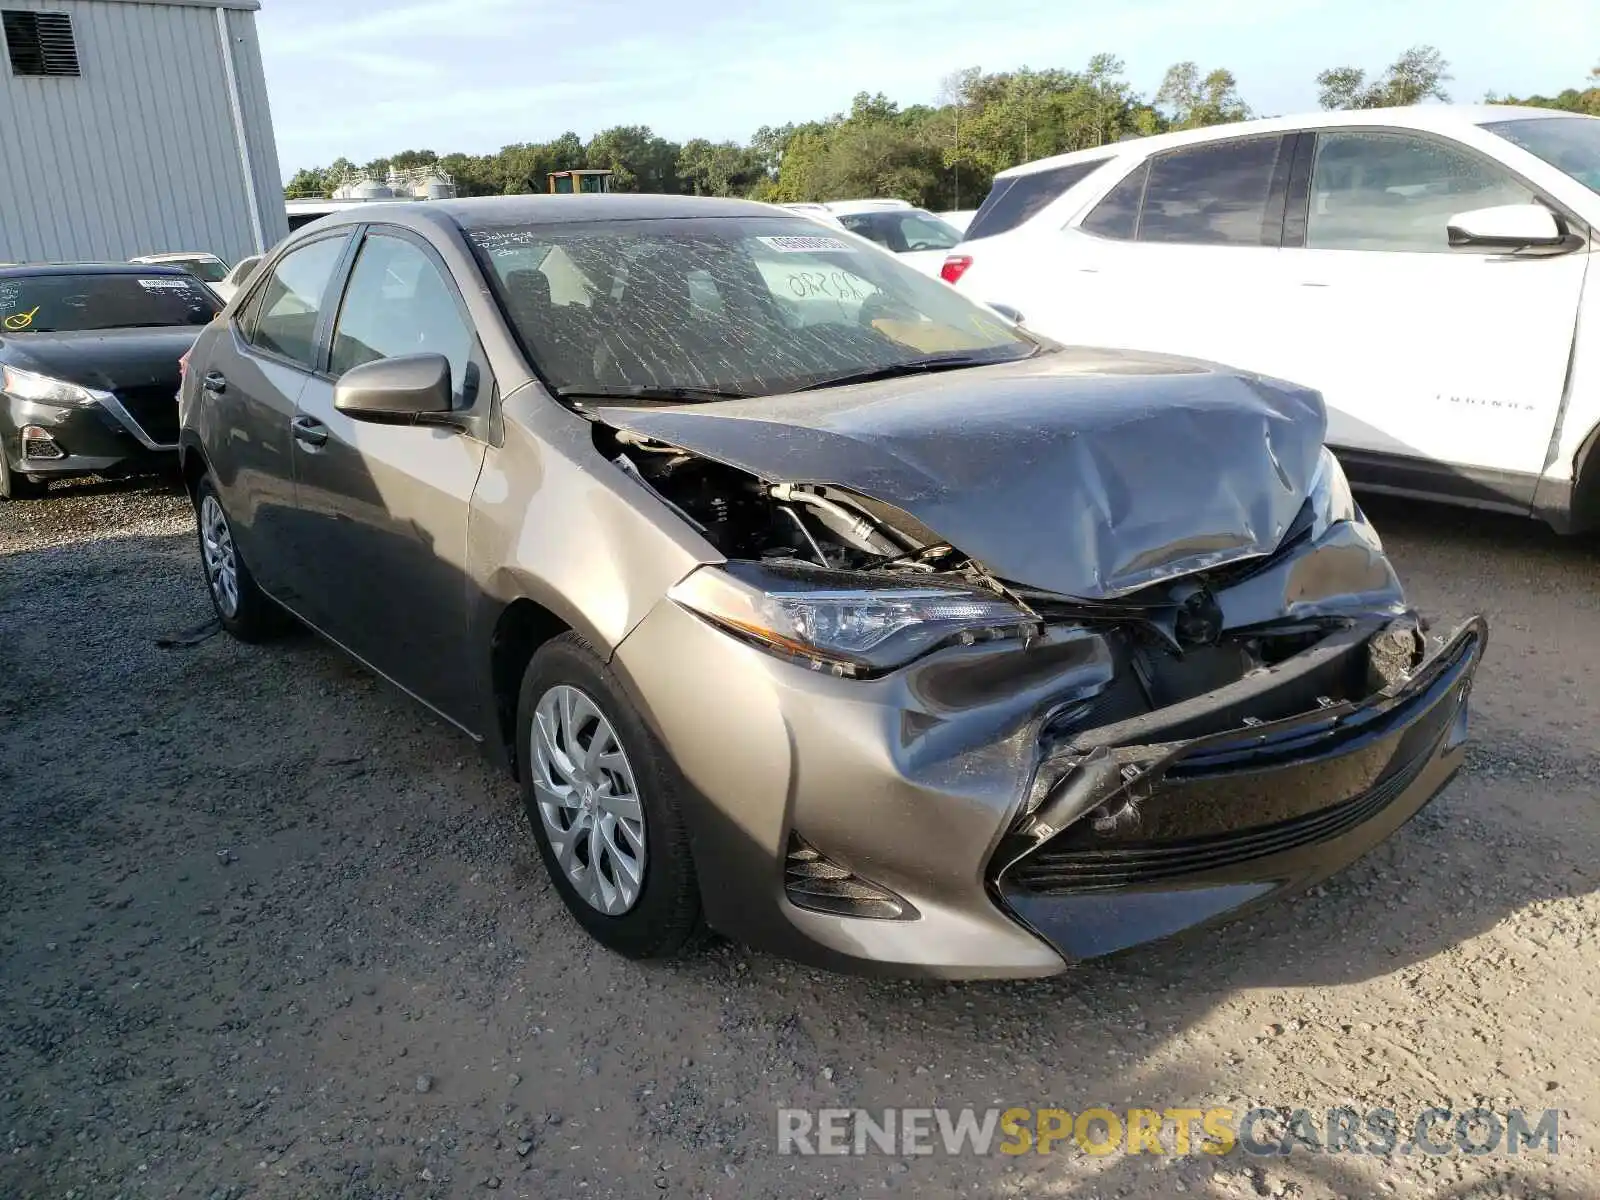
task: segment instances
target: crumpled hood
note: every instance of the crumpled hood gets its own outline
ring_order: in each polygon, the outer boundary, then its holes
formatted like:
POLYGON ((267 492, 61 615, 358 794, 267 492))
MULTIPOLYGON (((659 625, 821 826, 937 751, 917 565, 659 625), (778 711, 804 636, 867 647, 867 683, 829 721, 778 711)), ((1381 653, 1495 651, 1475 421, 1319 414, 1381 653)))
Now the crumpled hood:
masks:
POLYGON ((835 486, 895 506, 1008 582, 1086 599, 1112 598, 1170 577, 1273 551, 1304 504, 1326 432, 1324 407, 1315 391, 1193 360, 1073 347, 1019 362, 774 397, 662 408, 602 408, 596 414, 603 422, 734 466, 770 481, 835 486))
POLYGON ((75 384, 105 391, 170 383, 176 393, 180 375, 178 360, 197 340, 203 326, 177 326, 157 328, 135 328, 88 332, 17 334, 0 339, 0 355, 9 365, 75 384))

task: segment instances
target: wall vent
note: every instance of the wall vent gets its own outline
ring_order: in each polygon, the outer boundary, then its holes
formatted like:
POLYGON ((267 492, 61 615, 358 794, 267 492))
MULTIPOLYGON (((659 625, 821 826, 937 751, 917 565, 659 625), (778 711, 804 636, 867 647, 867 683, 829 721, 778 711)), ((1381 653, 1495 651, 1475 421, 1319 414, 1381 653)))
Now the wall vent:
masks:
POLYGON ((0 14, 11 69, 14 76, 55 77, 79 77, 81 73, 70 14, 14 10, 2 10, 0 14))

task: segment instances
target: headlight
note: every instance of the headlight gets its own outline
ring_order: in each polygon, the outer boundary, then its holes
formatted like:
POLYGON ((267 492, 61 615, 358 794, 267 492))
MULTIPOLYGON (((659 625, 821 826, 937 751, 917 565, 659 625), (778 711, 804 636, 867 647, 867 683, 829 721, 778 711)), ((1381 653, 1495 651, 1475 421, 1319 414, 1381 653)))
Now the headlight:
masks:
POLYGON ((45 404, 67 407, 92 403, 97 399, 96 393, 78 385, 9 367, 0 368, 3 391, 17 398, 45 404))
POLYGON ((720 567, 702 567, 670 590, 669 598, 714 623, 765 648, 804 660, 816 669, 847 675, 886 670, 905 664, 948 638, 972 641, 1021 635, 1033 622, 1023 610, 992 593, 937 585, 897 585, 880 575, 801 567, 785 568, 733 562, 720 567))
POLYGON ((1312 533, 1313 540, 1320 538, 1331 526, 1344 521, 1356 521, 1361 519, 1361 513, 1351 493, 1347 479, 1341 465, 1330 450, 1324 447, 1309 490, 1309 497, 1315 516, 1312 533))

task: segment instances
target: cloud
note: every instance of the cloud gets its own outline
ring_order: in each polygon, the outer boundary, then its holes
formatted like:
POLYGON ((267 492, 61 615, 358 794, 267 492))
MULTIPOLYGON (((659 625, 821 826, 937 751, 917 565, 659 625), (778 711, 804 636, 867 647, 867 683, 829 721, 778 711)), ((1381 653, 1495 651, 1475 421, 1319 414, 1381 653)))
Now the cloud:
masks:
POLYGON ((494 36, 496 25, 504 35, 515 37, 539 30, 563 27, 574 23, 579 15, 571 10, 537 9, 525 0, 423 0, 423 2, 380 9, 359 16, 327 21, 307 17, 285 26, 273 21, 262 21, 262 41, 267 54, 347 54, 375 43, 417 39, 483 39, 494 36))
POLYGON ((1456 94, 1467 100, 1489 87, 1552 90, 1581 80, 1593 59, 1582 47, 1600 37, 1600 9, 1590 0, 1542 0, 1550 27, 1564 29, 1559 46, 1527 25, 1514 11, 1477 3, 1471 21, 1460 20, 1461 0, 1274 0, 1127 0, 1111 5, 1074 0, 1009 0, 1003 11, 966 0, 808 0, 803 6, 699 0, 390 0, 340 0, 333 18, 329 0, 270 0, 257 19, 285 169, 338 156, 373 157, 408 145, 486 153, 507 142, 546 140, 569 128, 585 136, 615 124, 645 124, 672 139, 746 137, 760 125, 813 120, 847 108, 854 92, 883 92, 902 104, 934 101, 942 79, 955 69, 1080 68, 1099 50, 1121 55, 1133 86, 1149 96, 1174 60, 1233 69, 1247 101, 1266 112, 1299 112, 1315 103, 1314 73, 1342 61, 1378 70, 1414 42, 1436 41, 1453 64, 1456 94))

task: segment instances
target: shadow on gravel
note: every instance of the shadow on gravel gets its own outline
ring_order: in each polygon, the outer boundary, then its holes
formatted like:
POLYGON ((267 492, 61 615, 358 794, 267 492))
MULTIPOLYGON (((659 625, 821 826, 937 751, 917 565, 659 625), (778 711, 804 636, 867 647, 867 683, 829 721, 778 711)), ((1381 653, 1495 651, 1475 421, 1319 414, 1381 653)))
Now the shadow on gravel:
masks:
POLYGON ((174 471, 121 477, 109 479, 93 476, 54 482, 44 496, 30 501, 18 502, 36 507, 68 500, 94 500, 147 492, 160 495, 181 494, 184 490, 181 475, 174 471))
POLYGON ((1363 509, 1382 536, 1425 542, 1442 555, 1478 552, 1501 556, 1539 554, 1576 563, 1600 563, 1600 534, 1590 533, 1573 536, 1559 535, 1542 521, 1509 514, 1384 495, 1361 494, 1357 496, 1363 509))

